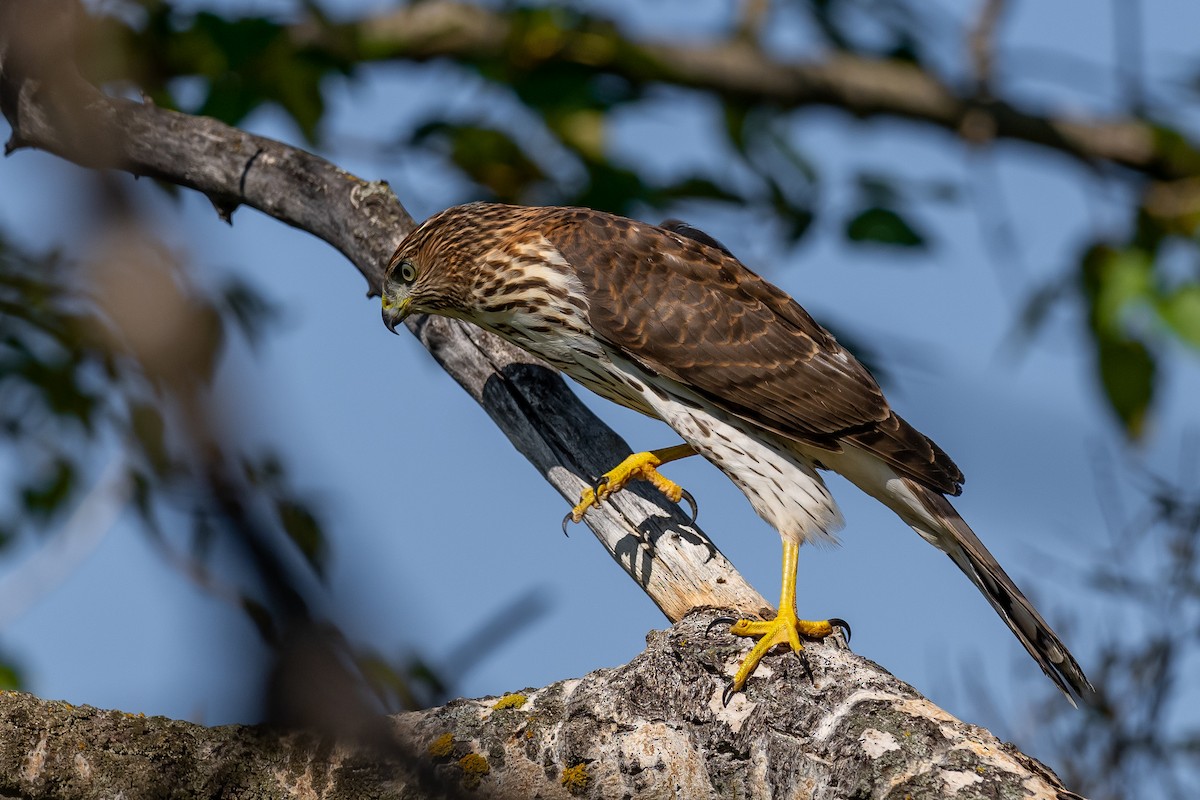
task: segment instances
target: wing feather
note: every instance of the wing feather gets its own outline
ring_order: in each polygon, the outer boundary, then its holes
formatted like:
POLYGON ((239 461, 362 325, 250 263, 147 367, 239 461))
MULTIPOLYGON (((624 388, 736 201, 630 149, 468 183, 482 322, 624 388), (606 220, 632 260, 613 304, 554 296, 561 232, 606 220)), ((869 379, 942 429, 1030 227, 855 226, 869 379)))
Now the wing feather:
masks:
POLYGON ((848 441, 879 456, 902 474, 942 493, 959 494, 963 475, 944 452, 893 412, 871 374, 791 297, 749 270, 714 240, 691 229, 667 229, 585 209, 555 209, 541 223, 542 232, 572 266, 590 300, 589 320, 600 336, 645 367, 694 388, 716 406, 784 436, 836 452, 848 441))

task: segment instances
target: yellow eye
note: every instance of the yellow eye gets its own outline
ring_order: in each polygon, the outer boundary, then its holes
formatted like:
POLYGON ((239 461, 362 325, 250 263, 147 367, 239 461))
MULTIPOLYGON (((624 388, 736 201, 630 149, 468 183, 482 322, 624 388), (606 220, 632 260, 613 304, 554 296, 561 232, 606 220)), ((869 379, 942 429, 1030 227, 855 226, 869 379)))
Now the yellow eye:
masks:
POLYGON ((404 261, 399 264, 395 274, 405 283, 412 283, 416 277, 416 267, 409 261, 404 261))

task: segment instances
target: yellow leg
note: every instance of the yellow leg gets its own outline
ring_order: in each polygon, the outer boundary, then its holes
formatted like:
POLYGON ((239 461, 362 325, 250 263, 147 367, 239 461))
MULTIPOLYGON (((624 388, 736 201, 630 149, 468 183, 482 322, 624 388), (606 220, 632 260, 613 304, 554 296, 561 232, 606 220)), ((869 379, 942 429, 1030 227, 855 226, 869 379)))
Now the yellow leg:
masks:
POLYGON ((646 480, 673 502, 679 502, 687 493, 681 487, 658 473, 656 468, 663 464, 696 454, 690 444, 682 444, 671 447, 632 454, 617 466, 602 476, 597 487, 585 489, 578 504, 572 510, 564 522, 564 527, 567 520, 578 523, 589 508, 624 488, 627 484, 636 479, 646 480))
POLYGON ((842 620, 836 618, 819 621, 798 619, 795 607, 796 581, 799 544, 785 540, 783 546, 782 587, 778 613, 774 620, 766 621, 743 619, 734 621, 729 631, 737 636, 759 637, 759 640, 743 660, 733 680, 727 688, 723 696, 724 703, 735 693, 743 689, 749 677, 769 650, 777 645, 786 644, 798 655, 804 649, 799 638, 822 639, 832 634, 836 626, 843 628, 849 640, 849 626, 842 620))

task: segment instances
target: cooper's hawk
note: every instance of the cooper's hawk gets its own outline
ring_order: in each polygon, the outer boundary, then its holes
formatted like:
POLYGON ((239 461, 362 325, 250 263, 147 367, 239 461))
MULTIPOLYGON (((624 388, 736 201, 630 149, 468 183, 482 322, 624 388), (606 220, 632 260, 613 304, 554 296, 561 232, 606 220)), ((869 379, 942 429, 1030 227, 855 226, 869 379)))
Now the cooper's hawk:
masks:
MULTIPOLYGON (((784 550, 781 601, 774 621, 737 620, 730 631, 759 638, 725 693, 740 691, 767 650, 779 643, 801 651, 800 637, 824 638, 840 620, 799 620, 794 607, 798 546, 812 539, 830 539, 843 520, 818 471, 834 470, 889 507, 931 544, 946 552, 983 594, 1041 668, 1069 698, 1093 692, 1076 660, 944 497, 960 494, 963 475, 938 446, 892 411, 870 373, 786 293, 751 272, 716 240, 679 222, 655 226, 583 208, 533 208, 477 203, 447 209, 431 218, 404 239, 389 263, 382 300, 384 321, 391 330, 410 313, 434 313, 468 320, 531 352, 608 399, 668 423, 687 444, 633 455, 600 480, 600 500, 635 478, 648 479, 677 502, 683 491, 655 470, 660 464, 698 452, 724 472, 745 494, 758 514, 781 534, 784 550)), ((577 522, 598 497, 588 489, 569 516, 577 522)))

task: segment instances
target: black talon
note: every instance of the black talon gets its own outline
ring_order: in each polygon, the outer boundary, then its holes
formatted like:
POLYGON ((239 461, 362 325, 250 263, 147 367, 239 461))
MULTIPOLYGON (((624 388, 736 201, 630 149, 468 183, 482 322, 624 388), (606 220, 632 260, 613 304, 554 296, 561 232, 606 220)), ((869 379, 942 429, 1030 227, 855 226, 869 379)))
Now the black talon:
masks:
POLYGON ((601 489, 609 483, 609 477, 606 475, 599 478, 592 488, 594 495, 594 503, 599 506, 602 502, 601 489))
POLYGON ((706 638, 710 633, 713 627, 723 624, 731 625, 737 622, 735 618, 724 616, 714 619, 707 627, 705 633, 706 638))
POLYGON ((734 682, 731 680, 722 693, 722 701, 723 707, 727 707, 730 700, 735 693, 734 682))
POLYGON ((844 633, 844 639, 847 645, 849 644, 851 637, 851 629, 849 624, 845 620, 838 618, 830 618, 828 621, 831 626, 837 628, 841 628, 844 633))
POLYGON ((573 518, 574 510, 573 510, 564 517, 562 524, 562 530, 565 536, 569 538, 568 523, 573 523, 575 522, 573 518))
POLYGON ((815 679, 806 655, 803 651, 798 651, 796 654, 811 684, 815 687, 815 679))
POLYGON ((696 523, 698 515, 698 505, 692 494, 685 489, 683 489, 681 499, 686 500, 691 509, 691 515, 688 524, 693 525, 696 523))

